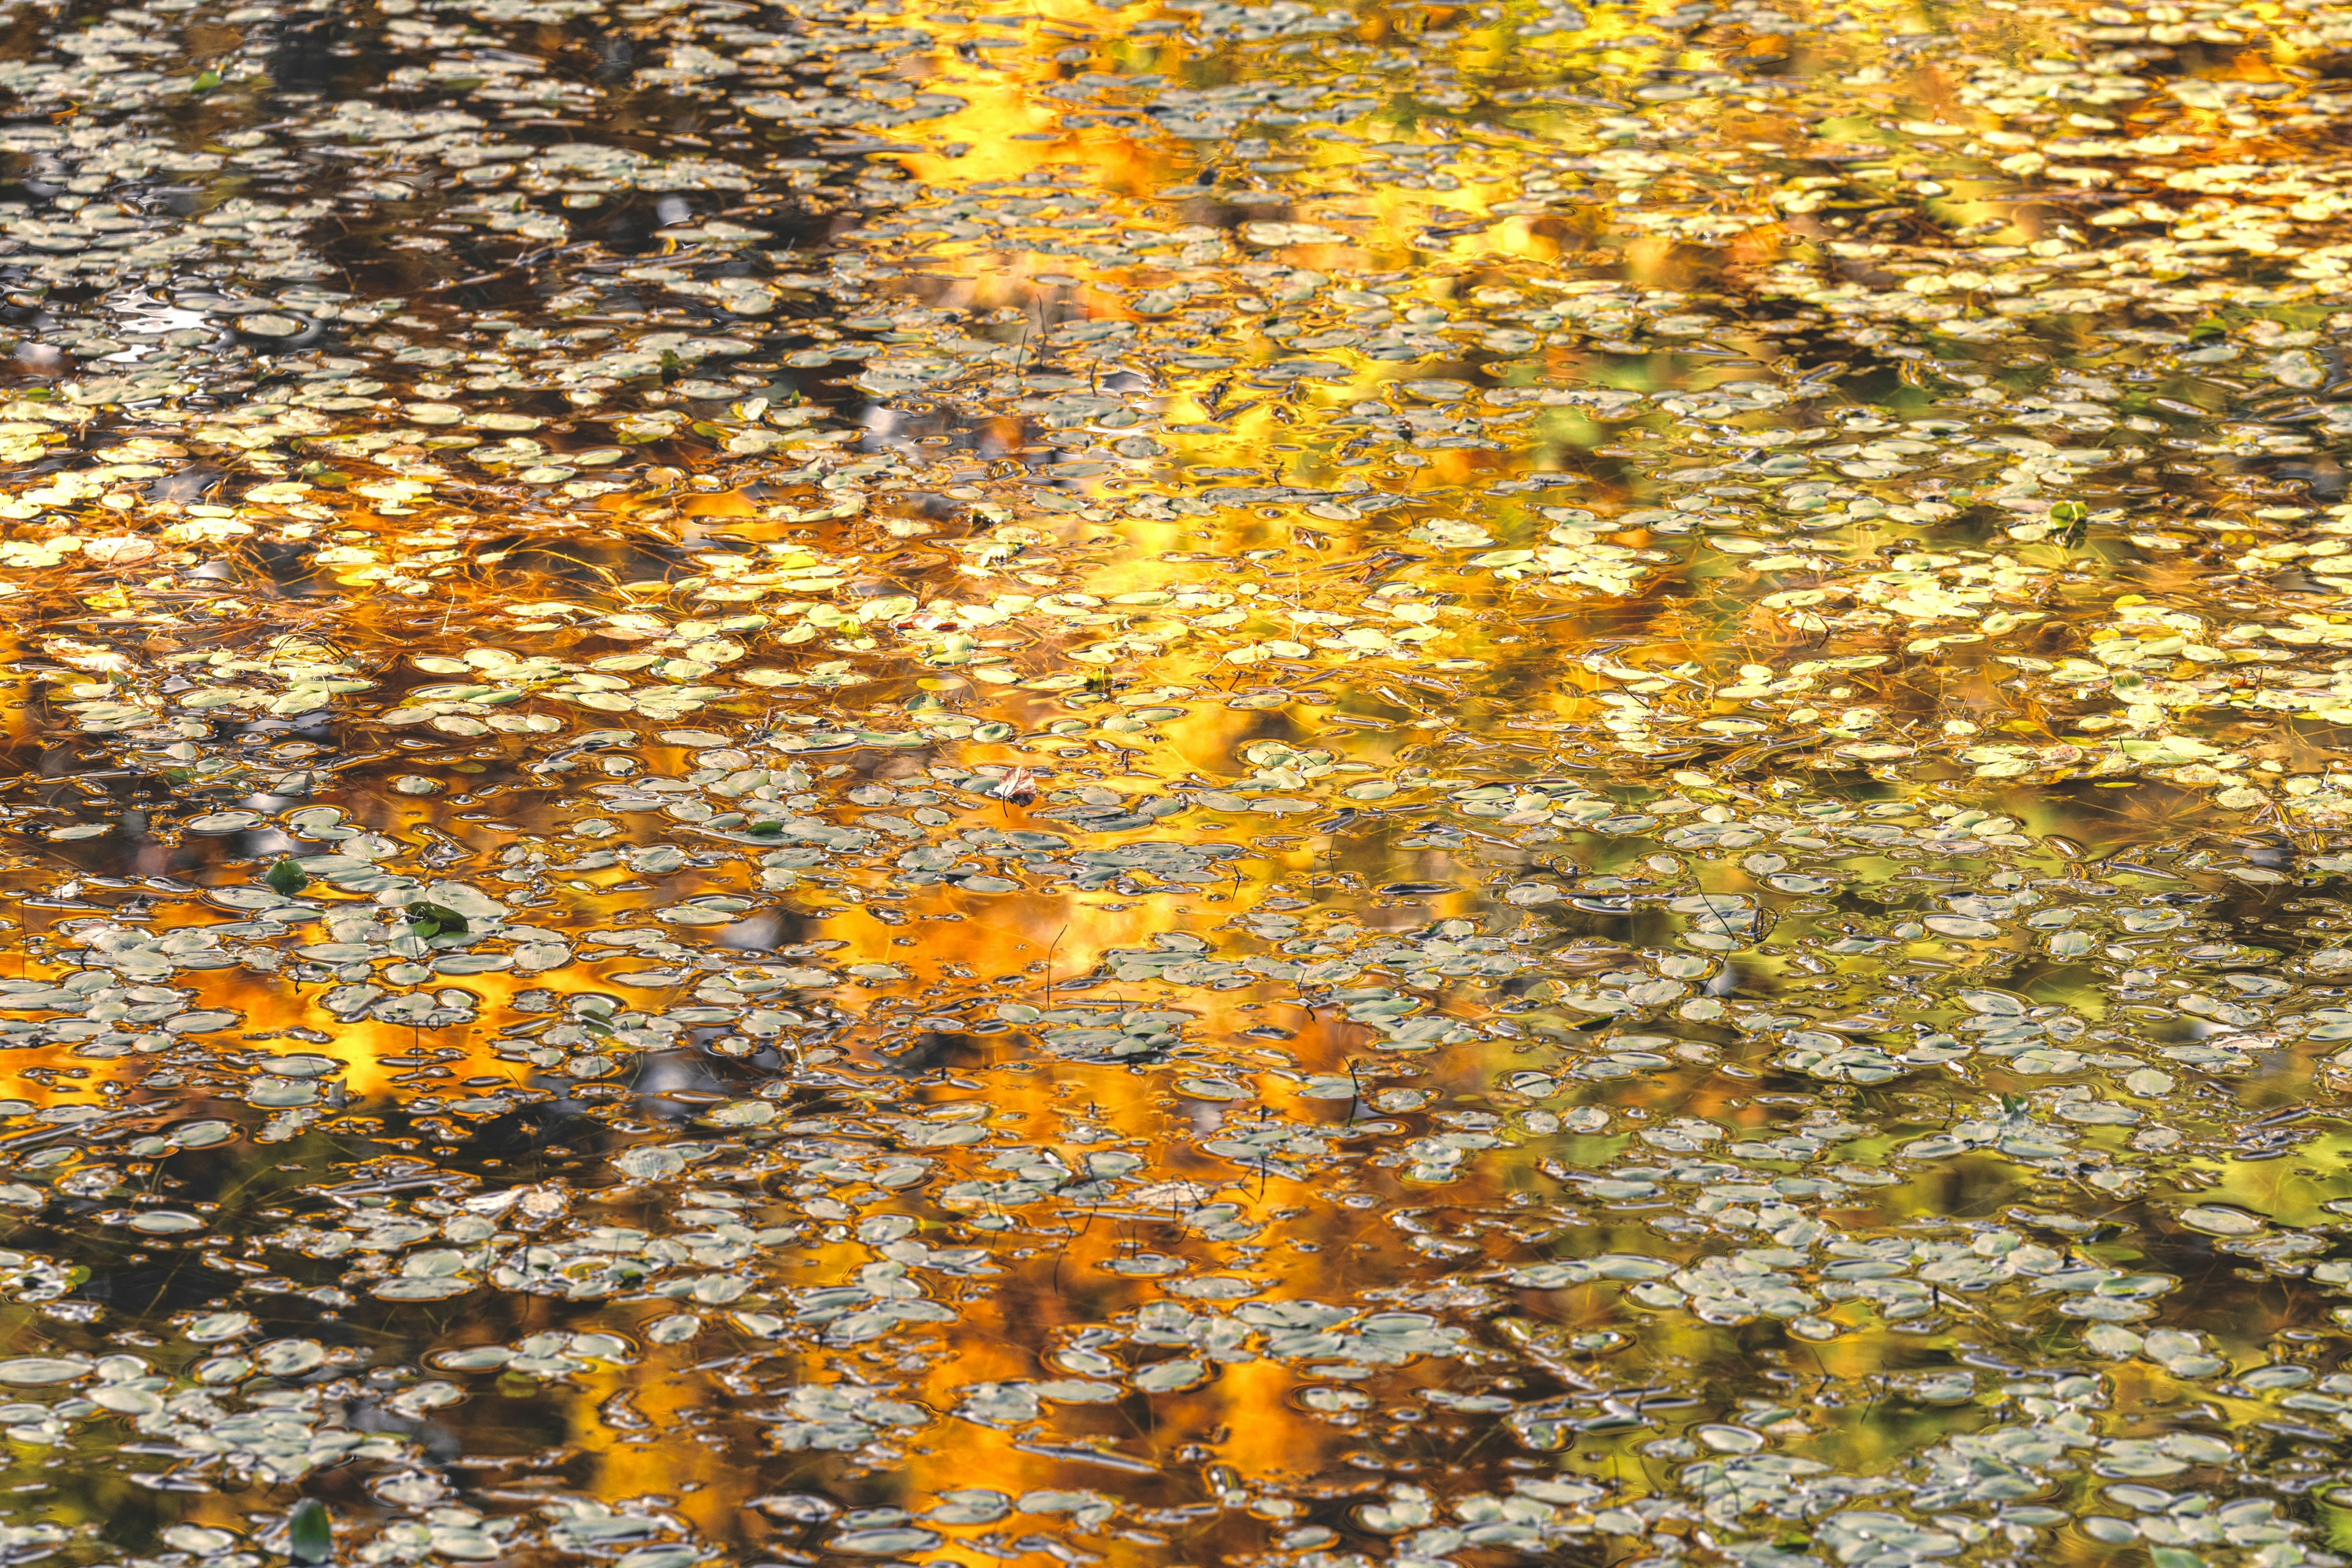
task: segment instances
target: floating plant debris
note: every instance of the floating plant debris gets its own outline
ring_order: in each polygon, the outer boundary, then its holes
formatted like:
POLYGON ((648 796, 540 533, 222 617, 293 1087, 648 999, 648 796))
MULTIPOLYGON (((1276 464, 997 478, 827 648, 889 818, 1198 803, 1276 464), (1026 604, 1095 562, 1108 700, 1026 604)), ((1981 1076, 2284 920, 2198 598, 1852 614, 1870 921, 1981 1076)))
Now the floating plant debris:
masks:
POLYGON ((478 1563, 1278 1565, 2337 1564, 2352 1537, 2352 11, 2320 4, 1614 5, 1034 0, 940 12, 824 0, 152 0, 15 7, 0 74, 0 636, 13 688, 0 786, 0 1543, 10 1559, 113 1568, 478 1563))

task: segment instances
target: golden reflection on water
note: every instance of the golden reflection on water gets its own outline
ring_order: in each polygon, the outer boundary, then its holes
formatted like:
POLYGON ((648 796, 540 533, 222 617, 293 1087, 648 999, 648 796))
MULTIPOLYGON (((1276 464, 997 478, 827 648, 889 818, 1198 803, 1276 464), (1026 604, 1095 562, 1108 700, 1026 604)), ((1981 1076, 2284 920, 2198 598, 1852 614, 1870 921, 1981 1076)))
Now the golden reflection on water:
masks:
POLYGON ((4 583, 10 614, 6 1109, 8 1550, 163 1568, 251 1549, 269 1561, 1287 1563, 2095 1562, 2315 1563, 2339 1527, 2343 1010, 2343 552, 2337 17, 2284 6, 1105 7, 1063 0, 944 13, 480 3, 354 11, 311 53, 268 7, 26 22, 9 156, 4 583), (166 118, 191 145, 106 152, 166 118))

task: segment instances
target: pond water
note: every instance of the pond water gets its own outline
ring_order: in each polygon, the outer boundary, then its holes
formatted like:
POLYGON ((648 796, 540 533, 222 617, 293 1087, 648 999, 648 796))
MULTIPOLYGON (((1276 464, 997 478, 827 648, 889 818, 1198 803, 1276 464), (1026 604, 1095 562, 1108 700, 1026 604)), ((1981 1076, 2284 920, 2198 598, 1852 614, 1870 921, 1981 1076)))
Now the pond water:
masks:
POLYGON ((1129 1568, 1905 1563, 2334 1564, 2352 1543, 2352 9, 2326 4, 1433 4, 562 0, 9 0, 0 73, 0 1385, 5 1561, 158 1568, 431 1563, 1129 1568))

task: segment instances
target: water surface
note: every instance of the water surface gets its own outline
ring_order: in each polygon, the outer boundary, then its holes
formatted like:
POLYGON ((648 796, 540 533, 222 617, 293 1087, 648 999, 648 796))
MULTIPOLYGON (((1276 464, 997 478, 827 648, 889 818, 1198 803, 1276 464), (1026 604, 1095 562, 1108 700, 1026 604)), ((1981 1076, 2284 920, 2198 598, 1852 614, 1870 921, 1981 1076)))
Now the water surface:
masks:
POLYGON ((2323 4, 2215 5, 992 3, 950 13, 836 0, 382 0, 349 5, 13 4, 0 53, 0 639, 10 692, 0 805, 1 1546, 9 1561, 171 1568, 445 1563, 1303 1568, 2104 1563, 2172 1568, 2339 1563, 2352 1408, 2352 12, 2323 4))

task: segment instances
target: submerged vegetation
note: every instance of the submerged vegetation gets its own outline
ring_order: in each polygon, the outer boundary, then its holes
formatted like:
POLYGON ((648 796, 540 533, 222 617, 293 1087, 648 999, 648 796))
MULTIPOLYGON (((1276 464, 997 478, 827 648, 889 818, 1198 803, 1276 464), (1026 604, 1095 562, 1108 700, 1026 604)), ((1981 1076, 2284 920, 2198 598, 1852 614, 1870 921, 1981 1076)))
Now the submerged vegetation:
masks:
POLYGON ((2189 5, 1000 0, 950 13, 864 0, 7 0, 0 90, 0 591, 8 768, 0 784, 0 1545, 9 1562, 136 1568, 455 1563, 1395 1568, 2081 1563, 2193 1568, 2341 1563, 2352 1536, 2352 9, 2308 0, 2189 5))

